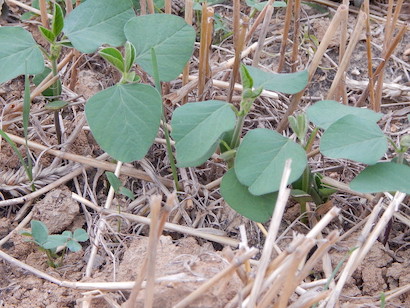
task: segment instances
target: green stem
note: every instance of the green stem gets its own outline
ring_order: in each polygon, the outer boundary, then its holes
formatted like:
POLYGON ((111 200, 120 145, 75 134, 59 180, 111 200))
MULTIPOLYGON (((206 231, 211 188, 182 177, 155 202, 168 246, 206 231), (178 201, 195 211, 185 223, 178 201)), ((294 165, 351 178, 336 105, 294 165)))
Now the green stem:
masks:
MULTIPOLYGON (((163 128, 166 141, 166 145, 167 153, 169 158, 174 182, 176 191, 179 191, 180 189, 177 170, 175 160, 173 153, 171 144, 169 131, 167 125, 165 114, 165 111, 162 104, 162 116, 161 116, 163 124, 163 128)), ((156 88, 162 97, 162 91, 159 76, 158 65, 156 55, 154 48, 151 48, 151 58, 153 66, 153 72, 155 84, 156 88)))
POLYGON ((236 149, 239 145, 240 143, 240 139, 242 131, 244 124, 245 116, 243 115, 238 116, 238 117, 234 131, 230 145, 231 150, 232 149, 236 149))
MULTIPOLYGON (((54 121, 57 138, 58 144, 61 144, 62 142, 62 136, 61 127, 59 119, 59 111, 57 110, 55 111, 54 112, 54 121)), ((57 76, 58 72, 57 65, 57 59, 52 58, 51 60, 52 66, 52 70, 53 76, 57 76)), ((58 80, 52 85, 53 89, 53 96, 56 97, 59 95, 58 90, 58 80)))

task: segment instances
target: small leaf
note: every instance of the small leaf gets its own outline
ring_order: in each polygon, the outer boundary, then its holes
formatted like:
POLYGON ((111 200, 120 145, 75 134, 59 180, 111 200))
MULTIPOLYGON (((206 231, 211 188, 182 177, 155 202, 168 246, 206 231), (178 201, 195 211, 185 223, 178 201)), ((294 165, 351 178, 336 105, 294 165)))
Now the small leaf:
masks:
POLYGON ((391 191, 399 191, 405 193, 410 194, 410 167, 406 165, 393 163, 394 162, 385 162, 381 163, 378 163, 374 165, 366 167, 356 178, 351 181, 350 186, 352 190, 364 193, 373 193, 391 191))
POLYGON ((307 86, 308 80, 308 73, 306 69, 302 71, 293 73, 284 73, 278 74, 276 73, 266 72, 258 68, 247 66, 246 67, 248 70, 250 75, 252 76, 254 85, 252 86, 255 88, 261 87, 268 90, 280 92, 288 94, 293 94, 297 93, 301 91, 307 86))
POLYGON ((89 239, 89 235, 87 233, 84 229, 79 228, 74 231, 73 238, 74 239, 79 242, 84 242, 88 240, 89 239))
POLYGON ((60 35, 64 26, 64 16, 63 11, 59 4, 55 3, 54 4, 54 13, 52 23, 52 32, 56 38, 60 35))
POLYGON ((292 159, 291 174, 288 183, 291 183, 299 178, 305 169, 307 164, 306 154, 302 147, 291 140, 284 137, 275 131, 259 128, 248 132, 245 136, 240 146, 239 146, 235 160, 235 170, 238 180, 244 185, 249 187, 249 192, 254 195, 258 196, 277 191, 279 188, 282 175, 286 160, 292 159))
POLYGON ((119 189, 119 193, 131 199, 132 200, 136 199, 135 198, 135 197, 132 191, 129 189, 123 186, 122 185, 119 189))
POLYGON ((376 123, 378 121, 382 118, 382 114, 373 111, 369 109, 348 106, 332 100, 322 101, 318 102, 311 106, 307 109, 307 113, 309 120, 322 129, 326 129, 332 124, 343 117, 347 115, 354 115, 366 121, 371 121, 376 123))
POLYGON ((114 158, 121 161, 126 162, 134 161, 143 158, 152 144, 159 128, 162 109, 162 100, 157 90, 148 85, 132 83, 134 84, 117 84, 98 93, 89 99, 85 107, 86 117, 93 135, 100 146, 110 155, 114 158))
MULTIPOLYGON (((39 74, 35 75, 33 79, 33 83, 37 86, 51 73, 51 69, 48 67, 44 67, 44 70, 39 74)), ((44 96, 54 96, 53 90, 53 86, 55 85, 52 85, 41 93, 44 96)), ((57 94, 60 95, 62 91, 62 88, 61 81, 59 78, 57 81, 57 94)))
POLYGON ((57 101, 53 101, 45 105, 45 109, 50 110, 59 110, 67 106, 68 104, 68 102, 59 100, 57 101))
POLYGON ((101 56, 105 59, 121 72, 125 72, 124 65, 124 61, 122 55, 119 50, 115 49, 117 48, 108 47, 103 49, 98 52, 100 56, 101 56))
POLYGON ((245 65, 241 64, 240 69, 241 79, 242 85, 244 90, 253 88, 253 80, 247 69, 245 65))
POLYGON ((75 48, 84 53, 90 53, 95 51, 103 44, 108 44, 112 46, 120 46, 125 43, 124 26, 128 20, 135 16, 132 3, 128 0, 88 0, 75 8, 65 19, 64 32, 67 36, 75 48))
POLYGON ((105 172, 108 180, 111 186, 113 187, 114 191, 118 193, 120 188, 122 185, 121 181, 119 179, 114 173, 110 172, 105 172))
POLYGON ((55 235, 52 235, 48 236, 47 242, 43 244, 42 247, 46 249, 56 249, 61 246, 65 246, 70 237, 64 234, 59 234, 55 235))
POLYGON ((12 27, 4 26, 0 28, 0 83, 4 82, 24 74, 38 74, 44 69, 44 59, 39 47, 29 32, 20 27, 12 27), (27 70, 26 67, 26 62, 27 64, 27 70))
POLYGON ((133 44, 128 41, 125 44, 125 72, 129 72, 133 65, 135 60, 136 55, 136 51, 134 46, 133 45, 133 44))
POLYGON ((320 150, 322 154, 331 158, 343 158, 353 160, 367 164, 375 164, 383 155, 387 150, 388 146, 386 137, 377 124, 372 121, 366 120, 363 119, 354 115, 347 115, 333 123, 324 133, 320 142, 320 150))
POLYGON ((56 37, 53 33, 53 32, 46 28, 42 26, 37 27, 39 28, 40 32, 42 35, 48 42, 53 43, 55 42, 56 37))
POLYGON ((186 23, 184 19, 178 16, 165 14, 150 14, 148 15, 140 16, 133 18, 126 24, 124 29, 127 39, 134 45, 136 52, 135 62, 140 65, 148 73, 153 77, 154 71, 151 56, 151 48, 155 49, 159 72, 160 81, 170 81, 176 78, 182 71, 185 65, 192 55, 195 41, 195 32, 194 28, 186 23))
POLYGON ((248 188, 240 183, 236 177, 234 169, 230 169, 223 177, 220 188, 223 197, 230 207, 240 214, 251 220, 262 223, 265 222, 271 218, 276 203, 277 193, 272 193, 259 196, 252 195, 248 190, 248 188))
POLYGON ((78 242, 73 240, 69 240, 66 244, 67 248, 71 251, 73 252, 77 252, 81 250, 82 248, 82 247, 78 242))
POLYGON ((176 143, 176 154, 178 166, 185 167, 190 167, 197 166, 205 162, 215 151, 223 134, 233 129, 235 125, 236 117, 234 111, 231 109, 230 104, 220 101, 212 101, 197 102, 185 104, 174 111, 171 124, 172 128, 172 136, 176 143))
POLYGON ((31 232, 32 236, 36 243, 37 243, 40 245, 44 244, 47 240, 49 236, 48 233, 48 229, 46 225, 40 221, 34 220, 32 220, 31 223, 31 232))

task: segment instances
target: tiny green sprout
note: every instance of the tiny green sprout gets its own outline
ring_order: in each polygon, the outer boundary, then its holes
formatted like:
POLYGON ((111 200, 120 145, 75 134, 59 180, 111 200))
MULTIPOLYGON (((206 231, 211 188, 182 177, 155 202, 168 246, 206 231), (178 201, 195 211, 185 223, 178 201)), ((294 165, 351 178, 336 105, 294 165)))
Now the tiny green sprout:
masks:
POLYGON ((113 188, 115 192, 123 195, 133 200, 135 199, 135 197, 131 190, 130 190, 122 185, 121 181, 119 179, 114 173, 110 172, 106 172, 106 175, 108 180, 110 184, 113 188))
POLYGON ((300 141, 303 147, 305 144, 305 140, 308 129, 308 123, 306 114, 300 114, 295 117, 296 116, 289 116, 288 121, 289 119, 289 124, 291 128, 295 133, 297 137, 300 141))
POLYGON ((88 241, 89 237, 85 230, 81 229, 77 229, 73 232, 67 231, 62 232, 62 234, 50 235, 47 226, 43 222, 35 220, 31 220, 31 233, 26 231, 21 232, 22 235, 32 237, 31 241, 37 245, 39 250, 45 252, 48 259, 47 263, 54 268, 61 266, 66 250, 68 249, 73 252, 80 251, 82 248, 79 242, 83 242, 88 241), (57 252, 57 248, 62 248, 62 253, 60 256, 57 252), (60 262, 55 262, 59 259, 60 257, 60 262))

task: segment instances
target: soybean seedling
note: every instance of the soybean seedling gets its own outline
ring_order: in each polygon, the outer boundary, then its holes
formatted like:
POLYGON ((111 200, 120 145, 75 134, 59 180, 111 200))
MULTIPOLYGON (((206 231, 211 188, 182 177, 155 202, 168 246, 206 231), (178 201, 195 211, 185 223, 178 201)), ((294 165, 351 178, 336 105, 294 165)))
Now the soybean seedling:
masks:
POLYGON ((48 229, 46 225, 40 221, 32 220, 31 223, 31 232, 21 232, 22 235, 28 236, 32 238, 31 241, 36 244, 39 250, 45 252, 47 257, 47 261, 48 265, 54 268, 61 266, 67 249, 73 252, 81 251, 82 247, 78 242, 83 242, 87 241, 89 237, 85 230, 81 229, 77 229, 73 232, 67 231, 62 232, 62 234, 50 235, 48 229), (62 249, 61 256, 57 252, 58 248, 62 249), (61 260, 57 262, 59 258, 61 260))

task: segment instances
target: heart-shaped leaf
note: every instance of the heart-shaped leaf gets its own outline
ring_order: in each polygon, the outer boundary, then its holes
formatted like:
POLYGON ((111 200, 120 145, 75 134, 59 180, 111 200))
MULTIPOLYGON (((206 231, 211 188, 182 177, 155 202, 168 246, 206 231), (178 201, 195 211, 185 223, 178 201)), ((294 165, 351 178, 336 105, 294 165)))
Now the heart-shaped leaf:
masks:
POLYGON ((299 92, 303 90, 306 86, 308 82, 308 74, 307 70, 302 71, 293 73, 282 73, 280 74, 267 72, 255 67, 250 66, 246 66, 253 80, 253 87, 256 88, 262 87, 262 88, 267 90, 280 92, 288 94, 294 94, 299 92))
POLYGON ((307 109, 307 113, 309 120, 322 129, 326 129, 332 124, 343 117, 347 115, 354 115, 366 121, 376 122, 380 120, 382 116, 382 114, 373 111, 369 109, 348 106, 335 101, 329 100, 320 101, 311 106, 307 109))
POLYGON ((406 165, 392 162, 384 162, 382 163, 378 163, 374 165, 366 167, 356 178, 351 181, 350 186, 351 189, 359 192, 368 193, 373 193, 389 191, 398 191, 410 194, 410 167, 406 165))
POLYGON ((162 101, 158 91, 149 85, 139 84, 117 84, 98 93, 89 99, 85 108, 86 116, 92 132, 99 145, 110 155, 114 158, 124 162, 128 162, 140 159, 144 157, 152 143, 158 131, 159 127, 162 109, 162 101))
POLYGON ((143 67, 144 70, 153 76, 154 72, 151 55, 151 48, 155 49, 159 72, 159 77, 161 81, 170 81, 176 78, 182 71, 192 54, 195 40, 195 31, 193 27, 187 24, 183 18, 174 15, 162 14, 151 14, 149 15, 139 16, 132 19, 126 24, 124 29, 126 37, 134 46, 136 50, 136 57, 135 62, 143 67))
POLYGON ((174 111, 171 124, 172 128, 172 136, 176 143, 176 154, 178 165, 182 167, 190 167, 199 165, 206 161, 215 151, 220 139, 224 133, 233 129, 236 121, 236 116, 230 105, 224 102, 211 100, 211 101, 198 102, 185 104, 174 111))
POLYGON ((220 187, 221 194, 230 207, 240 214, 254 221, 263 223, 270 219, 272 215, 276 203, 277 193, 272 193, 259 196, 252 195, 248 190, 248 187, 241 184, 236 177, 234 169, 230 169, 223 177, 220 187))
POLYGON ((84 53, 90 53, 95 51, 103 44, 108 44, 114 46, 118 46, 123 45, 126 40, 124 33, 124 26, 128 20, 135 16, 131 0, 88 0, 74 9, 65 19, 64 32, 67 36, 75 48, 84 53))
POLYGON ((306 153, 302 147, 291 140, 284 137, 275 131, 260 128, 262 129, 255 129, 247 133, 238 149, 235 161, 235 169, 237 178, 243 185, 248 186, 251 194, 258 196, 277 191, 279 188, 282 175, 286 160, 292 159, 291 174, 288 183, 291 183, 300 177, 307 165, 306 153))
POLYGON ((0 83, 10 80, 20 75, 27 74, 37 74, 43 71, 44 65, 44 59, 39 47, 29 32, 20 27, 0 27, 0 83))
POLYGON ((386 137, 383 132, 375 122, 364 119, 354 115, 347 115, 333 123, 324 133, 320 142, 320 150, 322 154, 332 158, 342 158, 349 159, 368 164, 375 164, 383 155, 386 151, 388 146, 386 137))

